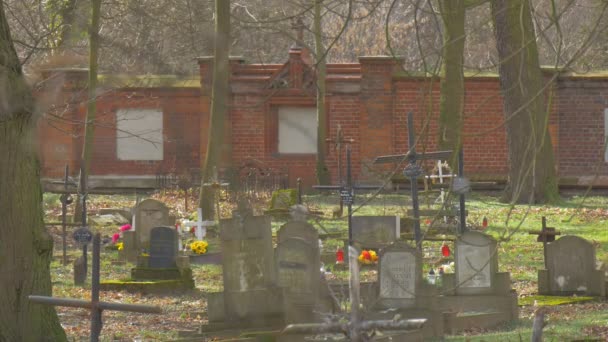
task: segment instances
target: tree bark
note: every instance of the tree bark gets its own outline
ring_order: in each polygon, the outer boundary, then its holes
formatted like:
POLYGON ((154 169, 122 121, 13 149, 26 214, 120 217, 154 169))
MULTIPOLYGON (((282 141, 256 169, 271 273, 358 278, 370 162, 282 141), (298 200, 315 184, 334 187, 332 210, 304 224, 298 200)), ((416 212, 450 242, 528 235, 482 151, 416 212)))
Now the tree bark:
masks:
POLYGON ((213 219, 214 213, 213 202, 215 190, 210 187, 202 186, 211 180, 214 173, 214 169, 218 167, 224 136, 224 132, 227 115, 229 95, 229 80, 230 72, 229 67, 230 33, 230 0, 215 0, 215 7, 216 11, 215 20, 215 37, 213 73, 210 117, 209 132, 202 132, 203 135, 207 133, 208 140, 207 149, 203 168, 199 200, 199 206, 202 210, 204 219, 208 220, 213 219))
MULTIPOLYGON (((91 23, 89 29, 89 62, 88 85, 87 108, 85 123, 85 131, 84 140, 81 158, 81 164, 84 168, 85 174, 80 173, 80 177, 88 177, 90 169, 93 148, 94 134, 95 130, 97 86, 98 68, 99 34, 99 28, 101 0, 91 0, 91 23)), ((78 195, 74 211, 74 220, 82 222, 82 199, 79 197, 83 190, 79 188, 82 182, 79 182, 78 195)))
POLYGON ((314 21, 313 28, 315 43, 316 77, 317 99, 316 107, 317 111, 317 154, 316 171, 318 184, 325 185, 330 183, 330 175, 325 160, 327 148, 326 140, 327 134, 327 124, 325 103, 326 91, 326 53, 323 42, 322 32, 322 23, 321 12, 323 0, 314 0, 314 21))
POLYGON ((550 202, 559 200, 552 145, 548 129, 549 117, 543 90, 543 78, 540 67, 529 0, 491 0, 491 7, 500 63, 499 68, 500 82, 504 98, 504 109, 507 138, 509 171, 504 200, 519 203, 533 203, 550 202))
POLYGON ((65 337, 54 308, 29 302, 28 295, 51 295, 50 263, 53 243, 43 224, 42 197, 39 174, 39 166, 34 139, 35 128, 34 101, 24 79, 19 61, 14 48, 4 11, 3 2, 0 1, 0 161, 0 252, 0 332, 0 341, 66 341, 65 337))
POLYGON ((465 0, 440 0, 439 4, 443 25, 443 41, 442 56, 443 60, 441 72, 440 91, 439 145, 440 149, 453 150, 459 149, 463 119, 464 97, 464 73, 463 75, 465 32, 465 0))

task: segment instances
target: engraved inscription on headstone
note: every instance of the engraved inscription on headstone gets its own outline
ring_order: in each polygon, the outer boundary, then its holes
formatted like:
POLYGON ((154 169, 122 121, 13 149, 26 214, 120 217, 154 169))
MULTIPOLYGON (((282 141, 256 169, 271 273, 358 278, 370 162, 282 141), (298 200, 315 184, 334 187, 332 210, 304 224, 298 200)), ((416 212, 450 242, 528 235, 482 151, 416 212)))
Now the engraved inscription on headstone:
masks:
POLYGON ((456 294, 478 294, 491 293, 495 287, 495 280, 498 269, 498 260, 496 252, 497 244, 496 240, 490 236, 480 232, 472 231, 467 231, 458 238, 455 243, 455 268, 456 294))
POLYGON ((406 251, 388 251, 382 255, 380 263, 380 297, 387 299, 410 299, 415 298, 417 273, 416 275, 416 262, 414 253, 406 251))
POLYGON ((462 282, 458 283, 460 287, 491 287, 490 260, 491 253, 490 246, 475 246, 463 244, 459 244, 457 247, 457 258, 458 268, 457 266, 458 279, 462 282))
POLYGON ((175 261, 177 253, 177 232, 173 229, 169 227, 154 227, 150 233, 150 247, 149 268, 173 268, 177 266, 175 261))
POLYGON ((277 250, 278 268, 278 284, 292 292, 299 293, 310 293, 312 288, 311 270, 308 264, 312 262, 311 257, 312 257, 311 248, 308 244, 303 241, 298 241, 294 239, 290 239, 282 244, 282 248, 277 250))

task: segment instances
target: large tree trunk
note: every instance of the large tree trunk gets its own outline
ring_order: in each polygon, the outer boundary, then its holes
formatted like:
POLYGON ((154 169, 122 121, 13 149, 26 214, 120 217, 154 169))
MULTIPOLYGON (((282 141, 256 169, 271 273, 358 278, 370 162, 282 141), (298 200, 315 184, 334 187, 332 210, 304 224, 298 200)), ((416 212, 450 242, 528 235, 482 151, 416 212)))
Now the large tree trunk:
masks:
POLYGON ((0 341, 63 341, 67 339, 60 325, 55 311, 52 307, 31 303, 28 299, 28 295, 51 295, 50 263, 53 243, 43 224, 42 198, 39 174, 39 165, 35 149, 36 145, 34 141, 35 124, 33 99, 23 77, 20 64, 14 49, 4 11, 3 2, 0 2, 0 209, 0 341))
POLYGON ((529 0, 492 0, 491 5, 500 64, 499 65, 500 82, 504 98, 505 123, 507 136, 509 169, 505 200, 521 203, 528 202, 535 203, 558 200, 558 194, 552 145, 548 129, 548 111, 543 90, 543 78, 540 67, 529 0))
POLYGON ((327 125, 325 104, 326 90, 326 52, 323 43, 321 16, 321 12, 323 0, 314 0, 314 25, 313 29, 315 41, 316 78, 317 96, 317 154, 316 171, 318 184, 326 185, 330 183, 330 175, 326 163, 325 158, 327 147, 326 141, 327 133, 327 125))
POLYGON ((208 140, 206 155, 203 167, 201 186, 199 200, 199 206, 202 210, 204 219, 208 220, 213 218, 213 209, 214 189, 202 185, 208 183, 214 175, 214 169, 218 167, 219 159, 224 137, 225 122, 227 117, 227 113, 229 96, 229 73, 230 25, 230 0, 215 0, 215 7, 216 12, 215 19, 215 38, 213 72, 210 118, 209 132, 202 132, 203 135, 207 134, 208 140))
MULTIPOLYGON (((101 0, 91 0, 91 24, 89 30, 89 62, 88 85, 87 110, 85 122, 85 133, 81 159, 81 172, 80 177, 88 177, 90 168, 93 149, 94 134, 95 130, 97 85, 98 69, 99 33, 99 27, 101 0), (82 174, 83 168, 86 173, 82 174)), ((83 190, 79 186, 84 183, 79 181, 78 198, 75 205, 74 220, 82 222, 82 198, 79 197, 83 190)))
POLYGON ((439 145, 441 149, 446 149, 457 150, 460 145, 460 141, 463 118, 464 96, 464 77, 463 70, 464 58, 463 58, 465 38, 465 0, 440 0, 439 3, 443 26, 443 43, 442 56, 443 60, 441 72, 440 91, 439 145))

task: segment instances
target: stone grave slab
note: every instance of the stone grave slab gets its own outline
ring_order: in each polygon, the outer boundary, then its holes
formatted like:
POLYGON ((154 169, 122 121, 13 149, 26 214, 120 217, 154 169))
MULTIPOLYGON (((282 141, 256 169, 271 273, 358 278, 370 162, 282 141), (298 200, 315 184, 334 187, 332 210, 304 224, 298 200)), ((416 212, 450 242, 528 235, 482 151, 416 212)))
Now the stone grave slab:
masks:
POLYGON ((400 220, 399 216, 352 216, 352 232, 353 240, 355 243, 363 248, 376 248, 376 249, 388 246, 397 240, 400 235, 400 220))
POLYGON ((137 237, 138 249, 143 249, 148 250, 150 247, 150 232, 154 227, 165 226, 173 226, 175 223, 175 219, 169 216, 169 208, 163 203, 154 199, 146 199, 134 208, 134 224, 137 237))
POLYGON ((156 227, 150 230, 150 253, 148 268, 176 268, 177 246, 177 240, 178 238, 176 230, 170 227, 156 227))
POLYGON ((547 245, 547 270, 539 270, 538 277, 539 294, 544 295, 563 295, 582 294, 590 296, 605 296, 605 275, 603 270, 597 270, 595 250, 594 246, 588 241, 577 236, 567 235, 547 245))
POLYGON ((407 308, 416 306, 416 295, 422 284, 422 269, 420 253, 416 249, 405 243, 398 242, 386 248, 381 250, 379 258, 379 291, 378 300, 381 305, 385 307, 392 307, 407 308))
POLYGON ((276 266, 278 277, 278 285, 282 287, 285 306, 285 317, 287 323, 314 322, 313 312, 319 294, 320 274, 320 254, 318 242, 318 234, 312 225, 303 221, 291 221, 282 226, 277 233, 278 243, 275 253, 276 257, 276 266))
POLYGON ((496 240, 485 234, 474 231, 467 231, 458 238, 455 242, 455 261, 456 295, 473 294, 489 294, 494 293, 495 280, 495 276, 498 270, 497 245, 496 240))
POLYGON ((280 292, 276 286, 276 276, 270 218, 265 216, 254 216, 246 214, 220 221, 220 238, 221 242, 224 290, 225 319, 229 321, 236 321, 245 320, 255 316, 262 316, 282 313, 282 300, 280 292))

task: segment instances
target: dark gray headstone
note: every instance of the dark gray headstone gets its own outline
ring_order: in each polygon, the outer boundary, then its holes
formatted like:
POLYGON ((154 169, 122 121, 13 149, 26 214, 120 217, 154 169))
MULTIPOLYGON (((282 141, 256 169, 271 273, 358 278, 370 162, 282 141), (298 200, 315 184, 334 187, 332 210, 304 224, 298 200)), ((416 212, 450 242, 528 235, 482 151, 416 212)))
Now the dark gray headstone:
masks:
POLYGON ((352 231, 353 241, 364 248, 383 248, 395 242, 400 237, 400 220, 399 216, 352 216, 352 231))
POLYGON ((416 295, 420 289, 422 277, 422 268, 420 254, 416 249, 404 243, 399 242, 381 250, 379 258, 379 301, 384 302, 384 306, 405 308, 415 306, 416 302, 416 295))
POLYGON ((156 227, 150 230, 150 254, 148 267, 153 268, 176 268, 177 246, 177 231, 170 227, 156 227))
POLYGON ((564 236, 559 239, 549 244, 547 250, 547 260, 546 281, 541 280, 539 272, 539 292, 546 294, 566 295, 573 294, 581 294, 605 296, 605 284, 603 271, 597 270, 595 252, 594 246, 588 241, 582 238, 575 236, 564 236))
POLYGON ((498 262, 496 249, 497 245, 496 240, 489 236, 480 232, 472 231, 467 231, 458 238, 455 243, 455 258, 456 294, 488 294, 493 292, 495 276, 498 270, 498 262))

